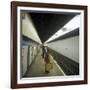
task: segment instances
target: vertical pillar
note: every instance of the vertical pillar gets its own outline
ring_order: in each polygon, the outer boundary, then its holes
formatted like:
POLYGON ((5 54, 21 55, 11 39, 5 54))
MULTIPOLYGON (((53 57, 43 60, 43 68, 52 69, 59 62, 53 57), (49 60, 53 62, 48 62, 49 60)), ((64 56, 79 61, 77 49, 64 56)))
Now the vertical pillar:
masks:
POLYGON ((29 66, 29 61, 30 57, 29 59, 30 51, 30 45, 28 46, 27 57, 27 70, 29 66))

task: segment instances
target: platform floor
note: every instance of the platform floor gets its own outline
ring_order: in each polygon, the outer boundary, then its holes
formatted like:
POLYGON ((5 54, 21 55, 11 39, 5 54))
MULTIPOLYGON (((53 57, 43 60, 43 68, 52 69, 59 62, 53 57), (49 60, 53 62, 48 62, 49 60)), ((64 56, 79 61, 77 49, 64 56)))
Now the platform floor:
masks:
POLYGON ((41 55, 41 51, 40 50, 36 58, 32 63, 25 76, 23 77, 39 77, 52 76, 61 76, 66 75, 64 73, 60 67, 57 63, 52 56, 50 57, 52 57, 51 62, 52 64, 53 62, 53 67, 50 72, 51 73, 45 73, 45 64, 44 60, 41 55))

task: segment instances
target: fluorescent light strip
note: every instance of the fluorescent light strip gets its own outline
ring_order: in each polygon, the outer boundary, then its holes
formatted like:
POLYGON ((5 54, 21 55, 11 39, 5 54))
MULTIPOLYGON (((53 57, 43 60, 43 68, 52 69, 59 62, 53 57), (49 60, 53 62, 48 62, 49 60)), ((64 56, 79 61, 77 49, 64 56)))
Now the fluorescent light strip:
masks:
POLYGON ((63 27, 59 30, 52 36, 44 43, 47 43, 61 36, 74 30, 75 30, 75 29, 80 27, 80 15, 75 16, 73 19, 72 19, 65 25, 64 26, 64 27, 63 27), (63 31, 64 28, 65 28, 67 30, 63 31))

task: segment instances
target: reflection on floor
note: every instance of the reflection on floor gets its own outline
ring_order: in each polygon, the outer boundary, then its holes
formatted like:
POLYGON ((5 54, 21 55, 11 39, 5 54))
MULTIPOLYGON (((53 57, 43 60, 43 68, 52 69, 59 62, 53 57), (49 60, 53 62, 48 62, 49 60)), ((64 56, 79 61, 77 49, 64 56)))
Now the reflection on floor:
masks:
POLYGON ((58 65, 53 58, 52 56, 51 64, 52 62, 53 64, 53 69, 49 72, 51 73, 46 74, 48 73, 45 73, 45 63, 41 55, 41 51, 40 50, 36 58, 32 63, 27 72, 24 76, 25 77, 34 77, 47 76, 61 76, 65 75, 61 68, 60 69, 60 65, 59 67, 58 65))

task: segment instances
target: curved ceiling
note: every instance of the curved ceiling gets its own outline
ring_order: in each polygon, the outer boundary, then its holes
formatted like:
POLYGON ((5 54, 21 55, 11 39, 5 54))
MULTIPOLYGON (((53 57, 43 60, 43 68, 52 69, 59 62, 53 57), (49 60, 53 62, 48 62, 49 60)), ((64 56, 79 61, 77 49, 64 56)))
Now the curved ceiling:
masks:
POLYGON ((76 15, 78 14, 76 13, 44 13, 30 12, 29 14, 31 17, 34 25, 40 38, 43 44, 47 39, 48 41, 48 37, 49 38, 61 28, 68 22, 76 15))

